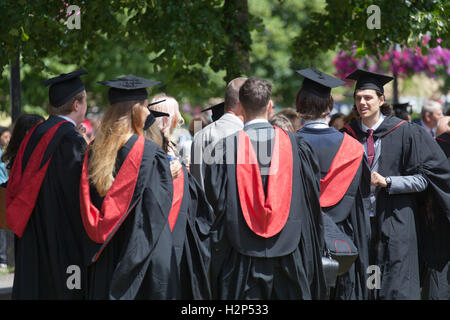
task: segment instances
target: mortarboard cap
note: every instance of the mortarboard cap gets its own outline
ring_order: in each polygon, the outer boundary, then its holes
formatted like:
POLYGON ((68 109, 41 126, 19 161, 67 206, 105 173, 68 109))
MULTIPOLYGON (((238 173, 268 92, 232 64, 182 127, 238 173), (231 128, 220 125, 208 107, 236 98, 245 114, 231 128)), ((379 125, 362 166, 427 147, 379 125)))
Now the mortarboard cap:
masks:
POLYGON ((347 79, 356 80, 355 91, 359 89, 363 90, 366 89, 371 89, 376 90, 384 94, 383 86, 394 79, 392 76, 383 75, 367 71, 361 69, 357 69, 345 78, 347 79))
POLYGON ((308 69, 298 70, 296 72, 304 77, 302 85, 302 89, 303 89, 313 94, 317 95, 321 97, 326 97, 330 96, 332 88, 340 86, 345 84, 345 82, 322 72, 313 68, 306 68, 308 69))
POLYGON ((203 110, 200 112, 205 112, 209 110, 213 111, 212 112, 212 118, 213 122, 219 119, 225 112, 225 106, 224 102, 221 102, 221 103, 214 105, 203 110))
POLYGON ((49 92, 49 102, 53 107, 57 108, 63 105, 77 94, 86 89, 85 88, 84 85, 79 76, 87 74, 86 70, 79 70, 66 74, 62 74, 56 77, 46 80, 44 83, 45 87, 50 85, 49 92))
POLYGON ((108 93, 108 97, 111 105, 118 102, 137 100, 143 100, 147 99, 148 95, 146 88, 153 86, 161 82, 150 80, 132 75, 128 75, 116 79, 98 82, 103 85, 110 87, 108 93))
POLYGON ((405 103, 401 103, 393 104, 393 108, 396 116, 398 117, 405 113, 410 113, 410 110, 407 109, 410 109, 412 107, 409 103, 409 102, 405 103))
POLYGON ((407 111, 408 113, 408 107, 410 107, 412 106, 408 103, 410 102, 405 102, 407 103, 401 103, 393 104, 393 109, 398 109, 402 111, 407 111))

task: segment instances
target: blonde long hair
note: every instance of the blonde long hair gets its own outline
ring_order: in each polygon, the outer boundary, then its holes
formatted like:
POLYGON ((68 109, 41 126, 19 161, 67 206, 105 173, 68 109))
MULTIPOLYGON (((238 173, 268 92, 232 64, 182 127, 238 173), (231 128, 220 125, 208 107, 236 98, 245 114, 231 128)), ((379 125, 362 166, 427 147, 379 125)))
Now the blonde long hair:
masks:
POLYGON ((118 151, 128 140, 132 134, 143 135, 143 128, 142 109, 146 107, 143 101, 136 101, 131 101, 119 102, 111 105, 105 112, 99 129, 93 142, 90 147, 90 155, 88 167, 89 176, 93 184, 101 197, 105 196, 114 181, 114 171, 118 151))
POLYGON ((150 107, 152 110, 164 112, 170 115, 167 117, 160 117, 156 119, 156 122, 163 133, 165 137, 169 139, 173 129, 179 128, 184 124, 184 120, 179 110, 179 105, 176 99, 163 93, 157 95, 152 98, 151 102, 156 102, 162 100, 167 100, 165 101, 150 107), (175 121, 175 125, 173 128, 172 125, 175 121))

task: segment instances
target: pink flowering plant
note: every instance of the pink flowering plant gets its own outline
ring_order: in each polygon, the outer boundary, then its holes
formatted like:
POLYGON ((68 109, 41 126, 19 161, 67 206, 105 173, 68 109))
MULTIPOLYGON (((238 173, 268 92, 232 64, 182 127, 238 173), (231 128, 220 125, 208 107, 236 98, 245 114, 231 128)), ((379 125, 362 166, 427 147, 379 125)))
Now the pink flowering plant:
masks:
POLYGON ((425 48, 430 41, 430 37, 424 36, 422 42, 422 47, 409 48, 405 46, 398 48, 391 47, 388 51, 378 56, 366 55, 359 57, 357 46, 353 45, 350 50, 343 50, 339 51, 333 60, 336 70, 336 77, 344 78, 357 68, 365 69, 372 72, 394 74, 398 77, 403 78, 422 72, 426 73, 427 76, 434 78, 441 76, 447 78, 450 74, 450 50, 445 48, 441 47, 441 39, 437 39, 438 46, 431 48, 425 48))

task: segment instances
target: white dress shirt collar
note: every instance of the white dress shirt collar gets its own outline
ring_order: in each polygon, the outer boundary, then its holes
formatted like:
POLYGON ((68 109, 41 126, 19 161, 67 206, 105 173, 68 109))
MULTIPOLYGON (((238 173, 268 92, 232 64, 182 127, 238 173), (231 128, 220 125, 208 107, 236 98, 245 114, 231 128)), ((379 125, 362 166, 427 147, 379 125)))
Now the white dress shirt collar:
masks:
POLYGON ((304 126, 309 128, 320 129, 327 128, 329 127, 328 122, 326 118, 318 118, 320 119, 309 120, 305 120, 305 122, 304 126))
POLYGON ((67 121, 71 122, 75 127, 77 126, 75 122, 75 121, 68 117, 63 115, 58 115, 58 117, 60 117, 67 121))
POLYGON ((363 132, 367 132, 368 129, 373 129, 374 131, 379 127, 386 117, 382 114, 380 114, 380 118, 375 125, 371 128, 367 127, 362 121, 363 120, 359 120, 361 121, 361 128, 363 132))
POLYGON ((258 119, 254 119, 249 121, 244 124, 244 128, 247 127, 252 124, 259 123, 268 123, 269 121, 267 119, 257 118, 258 119))

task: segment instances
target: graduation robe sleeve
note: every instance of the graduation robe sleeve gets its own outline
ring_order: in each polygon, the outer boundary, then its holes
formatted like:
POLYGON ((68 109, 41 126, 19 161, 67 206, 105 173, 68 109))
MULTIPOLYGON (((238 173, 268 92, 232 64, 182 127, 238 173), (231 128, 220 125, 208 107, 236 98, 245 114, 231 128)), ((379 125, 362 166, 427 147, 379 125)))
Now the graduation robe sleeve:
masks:
POLYGON ((313 291, 312 294, 313 299, 325 299, 327 295, 322 266, 321 256, 323 256, 325 247, 324 240, 324 230, 320 205, 320 169, 318 160, 314 151, 306 141, 307 140, 297 135, 296 139, 298 147, 298 152, 303 172, 308 173, 304 175, 302 181, 305 193, 305 199, 307 202, 310 213, 308 216, 309 232, 303 232, 305 239, 303 248, 307 249, 303 255, 312 261, 307 265, 314 266, 314 268, 309 269, 307 273, 309 282, 313 291))
POLYGON ((428 188, 420 195, 418 221, 419 253, 429 267, 440 270, 450 261, 450 163, 441 148, 423 128, 416 126, 415 135, 415 151, 420 158, 420 167, 416 170, 428 180, 428 188))
POLYGON ((212 210, 206 199, 205 194, 200 185, 192 175, 183 167, 185 182, 185 189, 178 219, 172 232, 174 239, 174 245, 181 247, 182 252, 179 263, 181 294, 181 299, 193 299, 197 300, 206 299, 211 299, 211 291, 209 281, 210 243, 209 231, 214 219, 212 210))

